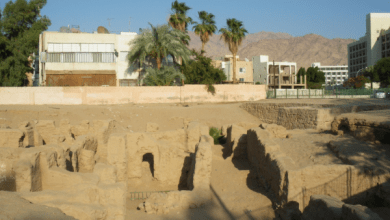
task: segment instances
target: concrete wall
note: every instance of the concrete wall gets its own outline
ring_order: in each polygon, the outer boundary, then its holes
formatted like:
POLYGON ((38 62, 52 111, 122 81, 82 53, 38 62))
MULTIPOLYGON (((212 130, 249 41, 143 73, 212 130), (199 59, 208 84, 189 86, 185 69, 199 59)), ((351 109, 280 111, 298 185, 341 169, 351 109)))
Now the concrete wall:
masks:
POLYGON ((139 103, 179 103, 202 102, 227 102, 250 101, 258 101, 266 98, 266 90, 264 85, 214 85, 216 92, 214 96, 206 91, 205 85, 186 85, 182 87, 128 87, 38 87, 20 88, 6 87, 0 88, 0 104, 7 105, 70 105, 75 105, 86 104, 90 105, 99 104, 116 104, 139 103))

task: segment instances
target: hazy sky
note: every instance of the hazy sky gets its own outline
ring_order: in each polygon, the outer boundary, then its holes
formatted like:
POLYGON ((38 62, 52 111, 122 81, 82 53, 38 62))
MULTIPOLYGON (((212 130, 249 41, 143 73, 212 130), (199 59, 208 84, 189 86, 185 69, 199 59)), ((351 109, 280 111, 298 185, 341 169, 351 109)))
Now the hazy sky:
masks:
MULTIPOLYGON (((272 0, 265 1, 258 0, 181 0, 192 8, 187 14, 195 20, 198 20, 198 11, 206 11, 215 15, 216 24, 219 29, 226 26, 226 19, 235 18, 241 21, 250 34, 262 31, 271 32, 283 32, 295 36, 301 36, 312 33, 321 35, 327 38, 350 38, 357 39, 365 34, 366 28, 365 24, 366 14, 374 12, 390 12, 390 1, 378 0, 272 0)), ((58 31, 61 26, 74 25, 79 25, 81 31, 91 32, 101 25, 112 31, 129 31, 138 32, 140 28, 149 27, 148 22, 154 25, 166 23, 168 17, 171 12, 171 4, 173 0, 86 0, 47 0, 47 4, 42 10, 41 14, 50 17, 52 24, 48 31, 58 31), (111 27, 107 19, 110 19, 111 27)), ((9 0, 0 0, 0 5, 2 9, 9 0)))

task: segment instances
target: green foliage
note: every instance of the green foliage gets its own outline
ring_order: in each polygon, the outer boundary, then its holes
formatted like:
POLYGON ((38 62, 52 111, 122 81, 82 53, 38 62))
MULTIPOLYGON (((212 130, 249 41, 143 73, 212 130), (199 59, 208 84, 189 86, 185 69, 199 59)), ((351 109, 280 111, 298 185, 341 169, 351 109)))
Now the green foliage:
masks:
POLYGON ((147 74, 144 80, 144 83, 148 86, 169 86, 173 85, 175 79, 185 79, 185 77, 181 72, 177 70, 173 67, 167 67, 165 66, 160 69, 156 69, 150 68, 147 69, 147 74))
POLYGON ((262 83, 258 81, 259 82, 254 83, 257 85, 260 85, 262 83))
POLYGON ((307 82, 307 85, 308 89, 319 89, 323 88, 322 84, 324 83, 307 82))
POLYGON ((42 17, 39 15, 40 11, 46 3, 46 0, 31 0, 28 2, 25 0, 17 0, 15 1, 10 1, 6 4, 2 14, 0 11, 0 86, 21 86, 26 78, 25 73, 33 71, 27 58, 33 53, 37 51, 39 43, 39 34, 47 29, 51 24, 50 20, 45 16, 42 17))
POLYGON ((356 89, 365 88, 365 83, 367 83, 371 82, 370 80, 362 75, 361 75, 357 77, 352 77, 347 80, 347 81, 343 83, 343 87, 352 87, 356 89))
POLYGON ((218 144, 220 143, 219 141, 222 136, 221 134, 221 130, 217 128, 213 127, 211 127, 209 131, 209 134, 212 138, 213 136, 214 142, 214 144, 218 144))
POLYGON ((202 52, 203 54, 204 47, 207 42, 208 42, 210 37, 214 34, 217 29, 216 25, 215 24, 214 15, 205 11, 201 11, 199 12, 198 12, 201 23, 194 22, 195 26, 193 27, 195 34, 199 35, 202 42, 202 52))
POLYGON ((168 22, 174 28, 181 31, 187 31, 187 28, 189 24, 193 24, 192 18, 187 16, 186 14, 188 10, 192 9, 189 7, 184 3, 180 3, 176 0, 172 3, 171 8, 172 12, 168 22))
MULTIPOLYGON (((385 87, 388 85, 390 85, 390 58, 382 58, 382 59, 378 61, 374 67, 374 71, 378 76, 380 83, 381 81, 381 86, 385 87)), ((375 80, 375 77, 374 78, 375 80)))
POLYGON ((195 59, 191 61, 187 64, 183 64, 180 69, 186 77, 185 84, 205 84, 209 85, 212 84, 219 83, 224 80, 226 80, 226 76, 222 70, 214 67, 211 63, 212 62, 211 58, 204 56, 193 50, 192 53, 195 57, 195 59))
POLYGON ((320 71, 318 67, 309 67, 306 72, 307 77, 307 81, 309 82, 318 83, 324 83, 325 81, 325 76, 324 72, 320 71))
POLYGON ((306 75, 306 71, 304 67, 301 67, 298 72, 297 76, 298 78, 297 79, 298 83, 302 83, 300 81, 300 76, 302 76, 303 83, 302 81, 303 84, 304 80, 304 76, 306 75))
POLYGON ((145 60, 147 56, 154 58, 157 62, 157 68, 159 69, 161 66, 161 61, 169 55, 170 55, 176 59, 180 57, 182 58, 184 63, 188 62, 191 52, 183 43, 181 39, 185 38, 186 34, 173 28, 168 25, 163 25, 155 27, 149 23, 152 29, 142 29, 140 34, 129 44, 132 48, 129 53, 129 64, 131 65, 138 61, 142 64, 145 60))
POLYGON ((233 55, 233 83, 237 83, 236 72, 236 65, 235 58, 238 51, 238 47, 241 45, 246 33, 248 33, 248 31, 243 27, 243 23, 241 21, 237 20, 234 18, 230 19, 227 19, 227 26, 226 28, 222 28, 218 31, 221 33, 221 39, 228 45, 229 49, 229 50, 233 55))

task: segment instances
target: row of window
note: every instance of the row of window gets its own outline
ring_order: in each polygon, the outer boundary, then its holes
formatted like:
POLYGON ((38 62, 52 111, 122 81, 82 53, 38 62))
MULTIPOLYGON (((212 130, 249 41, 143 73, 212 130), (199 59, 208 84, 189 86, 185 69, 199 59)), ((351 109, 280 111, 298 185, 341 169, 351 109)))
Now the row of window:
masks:
POLYGON ((382 45, 382 51, 384 51, 390 49, 390 42, 386 43, 387 44, 383 43, 382 45))
MULTIPOLYGON (((344 80, 347 78, 345 77, 337 77, 337 80, 344 80)), ((325 78, 328 80, 335 79, 336 81, 336 78, 329 77, 325 78)))
POLYGON ((389 51, 383 52, 382 53, 382 58, 389 57, 390 57, 390 49, 389 51))
POLYGON ((388 35, 384 35, 381 37, 382 43, 390 41, 390 34, 386 34, 388 35))
POLYGON ((334 72, 325 72, 325 75, 348 75, 348 72, 336 72, 338 73, 334 72))
POLYGON ((350 66, 361 64, 367 63, 366 62, 366 57, 362 57, 364 58, 361 58, 353 60, 350 61, 350 66))
POLYGON ((349 49, 350 51, 351 52, 363 49, 367 48, 366 47, 366 42, 365 42, 358 44, 350 47, 349 49))
POLYGON ((102 53, 96 52, 98 53, 47 53, 47 62, 64 63, 115 63, 116 61, 116 57, 114 53, 102 53))
POLYGON ((351 72, 356 72, 366 67, 368 65, 364 64, 362 65, 360 65, 351 67, 351 71, 349 72, 353 73, 351 72))
POLYGON ((320 67, 322 68, 318 68, 322 71, 326 71, 341 70, 348 70, 348 67, 328 67, 330 68, 320 67))
POLYGON ((366 50, 362 50, 357 52, 351 53, 350 54, 350 59, 352 59, 362 57, 366 55, 366 50))

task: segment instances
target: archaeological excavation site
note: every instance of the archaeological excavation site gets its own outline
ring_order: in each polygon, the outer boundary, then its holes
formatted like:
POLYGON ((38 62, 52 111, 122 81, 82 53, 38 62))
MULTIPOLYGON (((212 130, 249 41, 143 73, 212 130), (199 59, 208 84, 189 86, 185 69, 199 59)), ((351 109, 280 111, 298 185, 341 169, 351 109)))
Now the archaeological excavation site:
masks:
POLYGON ((156 219, 266 219, 294 220, 341 219, 351 220, 390 219, 390 102, 381 100, 347 100, 280 100, 268 100, 253 102, 210 104, 166 104, 78 106, 28 106, 0 105, 0 219, 70 219, 93 220, 156 219))

